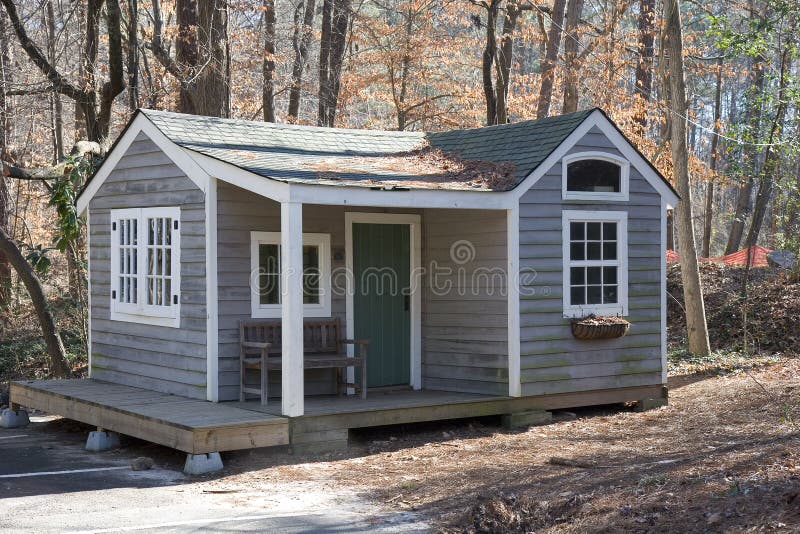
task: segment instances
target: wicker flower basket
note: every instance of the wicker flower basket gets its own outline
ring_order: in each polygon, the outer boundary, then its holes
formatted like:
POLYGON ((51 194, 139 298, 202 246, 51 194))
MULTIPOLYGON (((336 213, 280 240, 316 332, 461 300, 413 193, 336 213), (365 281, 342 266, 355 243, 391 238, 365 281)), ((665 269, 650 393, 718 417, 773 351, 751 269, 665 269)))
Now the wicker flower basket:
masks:
POLYGON ((626 320, 620 317, 605 317, 590 315, 584 318, 573 320, 571 325, 572 327, 572 333, 575 338, 583 340, 610 339, 622 337, 627 334, 631 324, 626 320))

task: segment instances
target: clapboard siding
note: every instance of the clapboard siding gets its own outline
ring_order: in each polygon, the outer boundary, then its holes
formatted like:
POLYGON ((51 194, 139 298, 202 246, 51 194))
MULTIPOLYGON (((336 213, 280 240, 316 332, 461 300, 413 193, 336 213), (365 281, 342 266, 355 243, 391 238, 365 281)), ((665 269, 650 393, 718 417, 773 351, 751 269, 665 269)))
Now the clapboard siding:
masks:
MULTIPOLYGON (((239 368, 238 321, 251 318, 250 269, 250 231, 280 232, 280 204, 232 185, 220 182, 218 188, 218 267, 219 349, 219 400, 239 400, 239 368)), ((330 233, 332 255, 331 268, 334 272, 345 267, 344 209, 337 206, 305 205, 303 211, 303 233, 330 233)), ((333 371, 325 368, 305 371, 305 389, 307 394, 335 393, 333 371)), ((334 290, 331 303, 332 317, 338 317, 344 327, 345 321, 345 301, 343 292, 334 290)), ((270 372, 269 395, 280 396, 281 379, 279 371, 270 372)))
POLYGON ((423 261, 429 275, 425 277, 422 311, 423 388, 492 394, 508 394, 508 347, 506 285, 507 256, 506 251, 506 216, 503 210, 425 210, 423 217, 423 261), (458 256, 457 247, 468 256, 458 256))
POLYGON ((92 304, 92 363, 91 376, 96 379, 195 398, 206 398, 206 333, 205 218, 204 194, 143 132, 133 142, 90 203, 90 245, 92 304), (168 328, 110 320, 110 209, 135 207, 181 206, 181 319, 179 328, 168 328))
MULTIPOLYGON (((628 202, 597 202, 563 201, 561 197, 562 165, 558 162, 520 200, 520 269, 535 271, 536 275, 521 287, 520 318, 521 379, 523 395, 535 395, 654 384, 661 384, 661 317, 660 300, 661 282, 660 195, 632 166, 630 174, 630 196, 628 202), (614 340, 580 341, 572 337, 569 320, 563 317, 562 212, 566 210, 619 210, 628 212, 629 304, 629 319, 632 325, 628 336, 614 340)), ((592 129, 569 153, 593 150, 602 150, 622 156, 598 129, 592 129)))

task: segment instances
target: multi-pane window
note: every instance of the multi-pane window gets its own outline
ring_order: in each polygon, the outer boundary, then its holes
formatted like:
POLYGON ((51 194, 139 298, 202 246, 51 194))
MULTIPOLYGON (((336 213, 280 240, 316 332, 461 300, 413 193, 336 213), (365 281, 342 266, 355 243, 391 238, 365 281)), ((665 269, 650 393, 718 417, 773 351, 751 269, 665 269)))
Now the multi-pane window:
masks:
POLYGON ((564 211, 564 238, 565 242, 564 271, 564 291, 565 313, 571 316, 601 313, 617 315, 627 313, 627 217, 625 212, 584 212, 564 211))
POLYGON ((595 152, 585 152, 570 155, 563 158, 562 197, 567 200, 595 200, 624 201, 628 200, 629 190, 629 179, 630 165, 628 161, 611 153, 595 152))
MULTIPOLYGON (((281 314, 281 237, 279 232, 251 232, 251 262, 252 316, 259 318, 279 318, 281 314)), ((304 313, 306 317, 326 317, 330 315, 330 234, 304 234, 302 251, 303 271, 303 293, 304 313)))
POLYGON ((111 319, 165 326, 179 326, 180 255, 179 230, 180 209, 175 207, 111 210, 111 319))

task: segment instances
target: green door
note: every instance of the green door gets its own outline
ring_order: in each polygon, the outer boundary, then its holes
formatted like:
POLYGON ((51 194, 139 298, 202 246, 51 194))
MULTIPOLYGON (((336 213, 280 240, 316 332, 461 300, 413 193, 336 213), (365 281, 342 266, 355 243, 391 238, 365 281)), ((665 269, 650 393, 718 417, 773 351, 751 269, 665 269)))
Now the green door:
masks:
POLYGON ((372 224, 354 223, 353 228, 354 306, 354 323, 355 337, 369 340, 367 367, 368 387, 406 385, 410 384, 410 312, 408 291, 410 278, 410 234, 408 225, 398 224, 372 224))

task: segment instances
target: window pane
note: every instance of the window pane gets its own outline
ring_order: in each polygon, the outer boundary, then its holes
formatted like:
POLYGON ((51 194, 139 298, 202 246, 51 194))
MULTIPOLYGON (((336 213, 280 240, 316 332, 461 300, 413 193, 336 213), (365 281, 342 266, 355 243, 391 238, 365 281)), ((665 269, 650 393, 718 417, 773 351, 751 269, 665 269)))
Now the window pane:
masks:
POLYGON ((603 260, 617 260, 617 249, 616 242, 611 242, 609 243, 603 243, 603 260))
POLYGON ((606 222, 608 223, 603 223, 603 240, 617 240, 617 223, 610 223, 606 222))
POLYGON ((617 284, 617 267, 603 267, 603 284, 617 284))
POLYGON ((581 285, 585 284, 585 269, 582 267, 572 267, 570 270, 570 283, 573 285, 581 285))
POLYGON ((602 304, 602 295, 601 286, 587 286, 587 304, 602 304))
POLYGON ((601 267, 589 267, 585 270, 587 270, 587 284, 601 284, 601 267))
POLYGON ((617 303, 618 301, 617 288, 616 284, 611 286, 603 286, 603 303, 617 303))
POLYGON ((155 259, 154 255, 156 250, 152 248, 147 248, 147 267, 146 274, 151 275, 155 274, 155 259))
POLYGON ((587 228, 587 240, 601 240, 601 223, 595 222, 591 222, 586 224, 587 228))
POLYGON ((570 222, 570 238, 572 241, 585 240, 585 223, 581 222, 570 222))
POLYGON ((303 275, 303 298, 304 304, 319 304, 320 300, 320 292, 319 287, 320 277, 318 272, 309 272, 303 275))
POLYGON ((137 219, 133 219, 128 222, 132 225, 131 237, 132 239, 129 244, 135 245, 138 244, 138 221, 137 219))
POLYGON ((172 222, 171 218, 164 219, 165 223, 164 231, 165 241, 164 240, 165 245, 171 245, 172 222))
POLYGON ((147 298, 146 303, 149 305, 155 305, 155 280, 151 277, 147 277, 147 298))
POLYGON ((586 253, 586 260, 601 260, 601 242, 588 242, 586 245, 587 252, 586 253))
POLYGON ((171 248, 167 248, 164 252, 165 256, 165 267, 164 271, 167 276, 171 276, 172 272, 171 270, 172 252, 171 248))
POLYGON ((134 249, 131 249, 132 256, 131 267, 131 274, 137 274, 138 272, 138 249, 136 248, 132 248, 134 249))
POLYGON ((584 249, 584 245, 583 241, 578 243, 570 243, 570 260, 576 260, 580 261, 585 259, 584 249))
POLYGON ((585 296, 584 294, 585 290, 583 286, 576 287, 571 287, 571 305, 581 305, 585 304, 585 296))
POLYGON ((573 162, 568 165, 567 174, 567 190, 579 192, 620 192, 621 182, 621 168, 616 164, 608 161, 588 159, 573 162))
POLYGON ((151 245, 155 244, 155 219, 148 219, 148 225, 147 223, 148 231, 148 239, 147 244, 151 245))
POLYGON ((279 254, 280 252, 279 245, 273 244, 259 244, 259 267, 262 273, 273 274, 280 274, 280 261, 279 254))
POLYGON ((280 274, 266 274, 258 277, 259 286, 257 289, 260 296, 260 304, 280 304, 280 274))
POLYGON ((165 279, 164 284, 165 290, 164 288, 165 304, 167 306, 172 306, 172 296, 171 279, 165 279))

